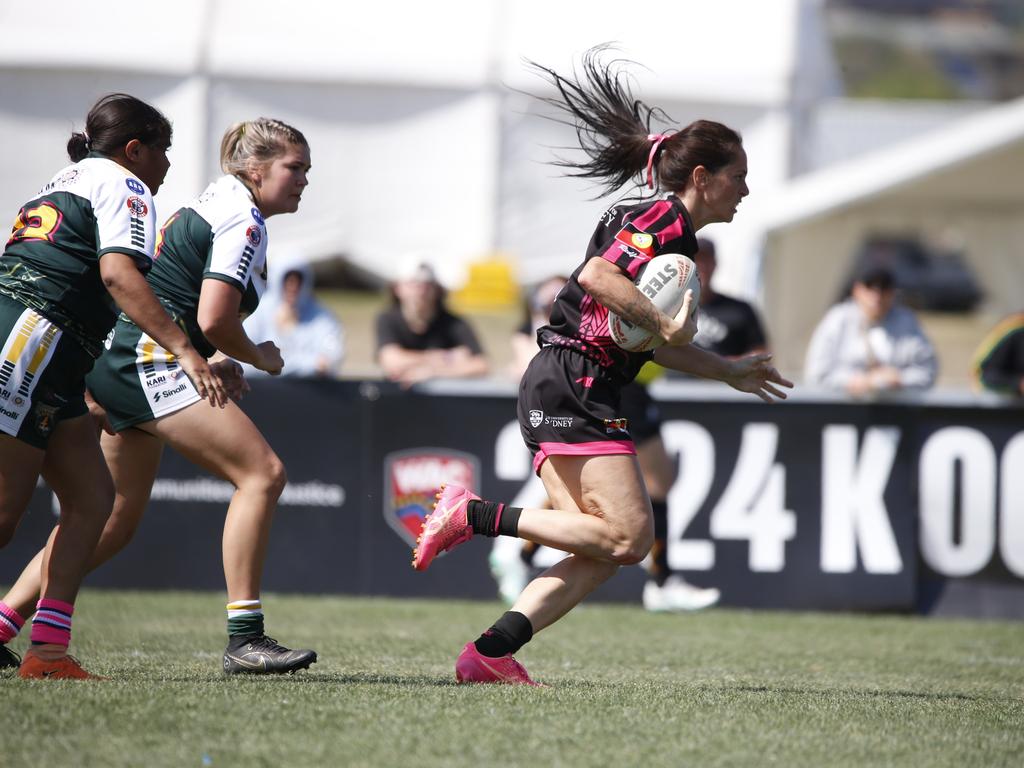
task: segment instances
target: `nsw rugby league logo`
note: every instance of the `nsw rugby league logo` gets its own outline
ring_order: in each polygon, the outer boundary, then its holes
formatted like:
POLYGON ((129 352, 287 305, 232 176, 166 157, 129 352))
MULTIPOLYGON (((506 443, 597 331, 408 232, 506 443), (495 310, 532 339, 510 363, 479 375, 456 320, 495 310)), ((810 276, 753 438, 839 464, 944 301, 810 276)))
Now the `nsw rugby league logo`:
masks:
POLYGON ((472 454, 441 448, 424 447, 399 451, 388 454, 384 460, 384 517, 388 524, 411 547, 415 546, 426 517, 433 508, 436 493, 442 483, 452 483, 476 491, 479 487, 480 470, 478 458, 472 454))

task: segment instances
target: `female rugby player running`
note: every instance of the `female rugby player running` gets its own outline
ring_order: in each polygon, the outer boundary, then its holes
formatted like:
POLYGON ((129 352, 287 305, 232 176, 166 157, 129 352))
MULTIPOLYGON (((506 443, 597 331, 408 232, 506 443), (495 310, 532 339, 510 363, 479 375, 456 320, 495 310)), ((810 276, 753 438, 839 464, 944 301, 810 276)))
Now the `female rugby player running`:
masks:
POLYGON ((536 633, 558 620, 621 566, 641 562, 654 539, 651 503, 645 488, 629 426, 620 409, 620 390, 651 357, 663 366, 722 381, 767 401, 786 396, 779 386, 791 387, 763 354, 730 360, 690 345, 697 328, 690 314, 692 295, 689 291, 677 317, 670 317, 655 308, 632 283, 642 266, 660 253, 696 253, 696 232, 709 223, 731 221, 741 200, 748 194, 746 157, 739 134, 721 124, 702 120, 670 133, 653 133, 650 122, 664 114, 634 98, 621 70, 600 60, 601 48, 586 54, 582 78, 571 79, 534 64, 556 87, 560 97, 544 100, 565 112, 588 158, 578 163, 560 162, 579 176, 601 180, 610 192, 638 179, 665 192, 661 198, 612 207, 600 220, 584 259, 556 300, 549 324, 538 333, 541 348, 521 380, 518 409, 521 430, 554 509, 520 509, 482 500, 465 488, 443 485, 414 554, 413 567, 425 570, 436 555, 480 534, 518 536, 571 554, 528 584, 513 606, 458 657, 455 674, 460 682, 497 682, 535 684, 512 655, 536 633), (659 335, 666 343, 653 352, 633 353, 617 347, 607 333, 608 310, 659 335))
MULTIPOLYGON (((73 164, 61 170, 20 210, 0 261, 0 335, 3 339, 0 370, 0 546, 8 544, 42 474, 61 503, 60 519, 45 548, 33 562, 33 587, 29 596, 14 609, 0 603, 0 644, 15 635, 35 606, 30 649, 20 664, 19 675, 27 678, 92 679, 67 652, 75 598, 114 500, 114 489, 84 397, 84 378, 103 349, 103 343, 117 319, 115 305, 162 345, 185 373, 198 398, 209 397, 211 404, 222 405, 227 401, 221 382, 160 304, 142 274, 150 268, 156 232, 152 195, 160 188, 170 164, 166 156, 173 130, 165 117, 153 107, 125 93, 102 97, 87 114, 85 132, 73 133, 66 147, 73 164)), ((0 646, 0 667, 17 666, 19 657, 0 646)))
MULTIPOLYGON (((102 435, 103 451, 117 490, 114 510, 88 565, 91 569, 108 560, 129 542, 145 511, 165 443, 207 471, 231 482, 236 488, 227 511, 223 536, 223 560, 228 592, 227 619, 229 642, 223 657, 224 672, 259 674, 293 672, 317 661, 314 650, 290 650, 266 635, 259 588, 274 509, 286 483, 285 469, 256 426, 233 401, 215 413, 198 405, 199 395, 189 381, 175 377, 175 361, 167 349, 137 324, 122 316, 103 356, 87 381, 92 398, 106 413, 113 434, 102 435)), ((254 311, 266 285, 267 217, 297 211, 311 162, 308 144, 299 131, 277 120, 262 118, 232 126, 221 141, 221 166, 226 175, 213 182, 194 202, 174 213, 162 228, 149 283, 175 321, 185 328, 195 347, 207 358, 217 352, 273 374, 280 373, 284 363, 273 341, 253 342, 242 327, 242 316, 254 311)), ((28 611, 38 589, 39 555, 0 604, 0 612, 28 611)), ((238 391, 242 388, 237 362, 220 362, 221 375, 238 391)))

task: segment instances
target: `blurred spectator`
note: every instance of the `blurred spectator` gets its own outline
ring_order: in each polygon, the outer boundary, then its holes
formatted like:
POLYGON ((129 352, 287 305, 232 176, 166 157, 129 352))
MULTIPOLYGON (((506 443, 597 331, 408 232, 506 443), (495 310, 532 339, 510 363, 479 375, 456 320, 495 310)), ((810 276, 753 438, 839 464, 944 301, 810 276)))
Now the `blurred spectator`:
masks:
POLYGON ((698 331, 692 343, 706 350, 728 357, 736 357, 752 353, 766 351, 768 345, 765 333, 758 315, 749 303, 717 292, 712 288, 712 279, 717 263, 714 243, 706 238, 698 238, 699 249, 694 258, 700 279, 701 291, 697 317, 698 331))
POLYGON ((807 353, 805 369, 805 383, 841 390, 857 397, 901 389, 926 389, 934 384, 937 373, 937 360, 932 345, 924 334, 911 310, 897 303, 893 273, 886 266, 866 263, 854 278, 850 298, 832 307, 826 314, 814 332, 807 353))
POLYGON ((1009 316, 996 325, 984 339, 975 354, 973 369, 974 377, 979 386, 991 391, 1018 396, 1024 396, 1024 312, 1009 316))
POLYGON ((514 332, 511 340, 513 355, 509 368, 510 375, 518 381, 521 377, 530 361, 538 351, 537 330, 548 323, 554 300, 567 281, 565 276, 555 275, 538 284, 529 294, 526 300, 524 315, 521 325, 514 332))
MULTIPOLYGON (((268 290, 258 309, 244 324, 248 335, 256 341, 273 340, 280 349, 284 364, 281 376, 337 377, 345 352, 344 328, 334 314, 315 299, 313 294, 314 280, 310 266, 303 262, 293 262, 280 272, 280 279, 268 286, 268 290)), ((245 366, 246 375, 257 376, 268 375, 250 366, 245 366)))
POLYGON ((376 324, 377 340, 377 360, 387 378, 407 386, 433 378, 459 378, 481 376, 488 374, 488 364, 476 335, 468 323, 448 310, 445 305, 445 293, 429 263, 418 260, 405 263, 391 287, 393 306, 378 315, 376 324))

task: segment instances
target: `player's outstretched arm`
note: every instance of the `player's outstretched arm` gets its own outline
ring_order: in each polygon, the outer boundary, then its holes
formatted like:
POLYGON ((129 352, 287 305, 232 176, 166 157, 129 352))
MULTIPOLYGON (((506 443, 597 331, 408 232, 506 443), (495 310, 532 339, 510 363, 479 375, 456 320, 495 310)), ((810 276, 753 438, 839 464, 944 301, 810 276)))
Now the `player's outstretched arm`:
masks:
POLYGON ((764 353, 754 354, 734 359, 729 359, 692 345, 682 347, 662 347, 655 350, 654 359, 660 365, 704 378, 719 380, 740 391, 755 394, 767 403, 777 399, 784 399, 788 396, 780 387, 791 388, 794 384, 783 377, 771 364, 772 355, 764 353))

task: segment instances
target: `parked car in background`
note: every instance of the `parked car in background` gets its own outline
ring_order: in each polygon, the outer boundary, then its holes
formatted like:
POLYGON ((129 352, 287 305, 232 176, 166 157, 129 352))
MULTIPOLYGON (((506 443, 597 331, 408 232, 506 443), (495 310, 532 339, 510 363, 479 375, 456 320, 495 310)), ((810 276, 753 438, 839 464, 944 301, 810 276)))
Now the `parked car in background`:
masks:
POLYGON ((852 282, 852 275, 859 273, 867 264, 884 266, 892 272, 904 303, 914 309, 944 312, 966 312, 974 309, 984 296, 977 279, 960 252, 940 252, 930 248, 915 237, 871 236, 864 242, 855 255, 844 286, 843 295, 848 295, 852 282))

